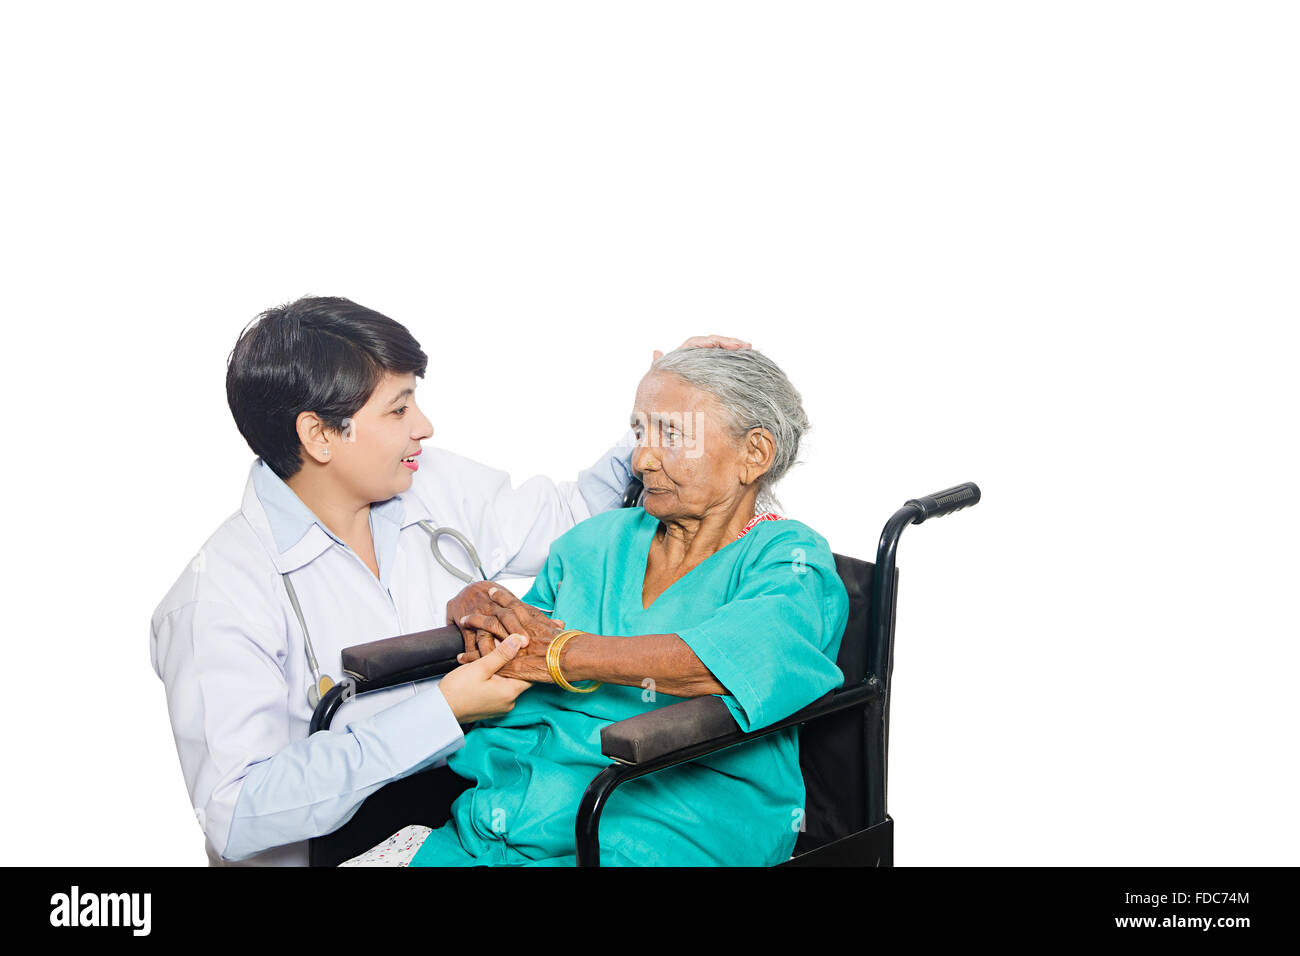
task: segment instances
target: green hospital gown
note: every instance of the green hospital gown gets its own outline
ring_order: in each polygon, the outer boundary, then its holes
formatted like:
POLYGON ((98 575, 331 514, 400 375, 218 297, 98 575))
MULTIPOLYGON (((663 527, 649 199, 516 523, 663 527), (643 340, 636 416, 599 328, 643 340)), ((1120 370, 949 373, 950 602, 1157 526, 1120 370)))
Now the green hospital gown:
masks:
MULTIPOLYGON (((825 539, 797 520, 764 521, 702 562, 643 609, 642 596, 647 557, 659 521, 640 508, 609 511, 580 523, 555 542, 543 570, 523 601, 550 611, 570 627, 602 635, 679 634, 728 692, 722 698, 743 730, 752 731, 786 717, 843 683, 835 661, 848 612, 848 600, 825 539)), ((429 835, 411 865, 574 865, 576 809, 586 786, 611 760, 600 753, 600 730, 608 724, 681 701, 652 687, 604 685, 591 694, 577 694, 543 683, 526 690, 511 713, 477 723, 448 763, 453 771, 475 783, 453 803, 451 821, 429 835)), ((797 729, 793 728, 623 784, 609 799, 600 823, 602 865, 772 865, 789 858, 802 820, 804 788, 798 762, 797 729)))

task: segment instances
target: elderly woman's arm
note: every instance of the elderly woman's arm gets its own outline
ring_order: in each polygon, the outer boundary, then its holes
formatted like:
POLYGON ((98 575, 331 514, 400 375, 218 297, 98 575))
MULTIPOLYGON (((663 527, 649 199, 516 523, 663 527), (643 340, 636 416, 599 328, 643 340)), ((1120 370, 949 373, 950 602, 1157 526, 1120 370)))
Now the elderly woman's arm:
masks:
MULTIPOLYGON (((641 687, 651 678, 656 690, 677 697, 698 697, 728 691, 676 633, 648 633, 631 637, 617 637, 583 632, 569 638, 560 655, 560 672, 570 684, 586 680, 641 687)), ((465 587, 465 593, 477 587, 483 606, 490 607, 491 613, 462 614, 456 621, 462 630, 489 632, 500 639, 517 632, 530 640, 501 674, 540 684, 551 684, 551 672, 546 670, 546 650, 564 626, 498 585, 477 585, 465 587)))
POLYGON ((587 680, 601 680, 607 683, 644 687, 647 678, 652 679, 656 689, 670 695, 684 698, 729 692, 677 634, 656 634, 622 638, 580 634, 571 638, 562 649, 559 665, 561 673, 571 683, 587 680))
MULTIPOLYGON (((571 637, 562 648, 559 667, 563 677, 571 683, 592 680, 630 686, 652 686, 659 692, 682 698, 729 693, 684 641, 677 634, 655 634, 623 637, 583 634, 571 637), (648 678, 654 685, 645 684, 648 678)), ((515 672, 508 675, 535 682, 551 682, 545 664, 546 648, 551 641, 531 639, 529 645, 508 668, 515 672)))
MULTIPOLYGON (((570 637, 562 649, 559 663, 561 674, 571 683, 589 680, 632 686, 644 686, 647 679, 653 680, 656 691, 684 698, 729 692, 677 634, 655 634, 632 636, 611 636, 582 633, 570 637)), ((510 633, 521 633, 529 638, 529 642, 500 674, 539 683, 551 683, 545 660, 550 641, 562 630, 543 613, 521 601, 506 589, 494 586, 489 592, 494 614, 467 614, 458 620, 463 629, 482 629, 502 639, 510 633)))
MULTIPOLYGON (((583 632, 569 638, 560 652, 560 672, 570 684, 587 680, 641 687, 651 678, 656 690, 677 697, 698 697, 728 691, 676 633, 650 633, 629 637, 617 637, 583 632)), ((502 675, 543 684, 551 683, 550 671, 546 671, 546 650, 562 628, 533 606, 526 605, 505 588, 493 587, 487 592, 494 614, 464 614, 458 622, 464 630, 483 630, 503 639, 512 632, 528 636, 528 643, 502 671, 502 675)))

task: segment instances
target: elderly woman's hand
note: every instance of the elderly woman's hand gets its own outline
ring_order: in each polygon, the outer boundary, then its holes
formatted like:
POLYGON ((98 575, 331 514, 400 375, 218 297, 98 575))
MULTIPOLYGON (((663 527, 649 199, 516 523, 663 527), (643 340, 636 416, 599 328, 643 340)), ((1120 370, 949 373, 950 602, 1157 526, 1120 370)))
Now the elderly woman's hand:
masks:
MULTIPOLYGON (((547 650, 553 638, 564 629, 564 622, 551 619, 540 610, 524 603, 504 588, 495 587, 488 590, 489 606, 488 611, 468 614, 462 618, 462 627, 488 632, 502 640, 515 633, 528 636, 527 645, 520 649, 516 657, 501 669, 501 676, 541 683, 551 683, 545 660, 547 650)), ((466 659, 464 654, 457 659, 466 659)))
MULTIPOLYGON (((550 683, 551 679, 546 666, 546 653, 552 641, 564 628, 564 622, 551 619, 540 610, 524 603, 503 588, 492 588, 487 592, 490 608, 485 612, 467 614, 462 619, 462 628, 491 633, 496 638, 504 640, 512 634, 526 635, 527 643, 510 662, 501 669, 500 676, 530 681, 534 683, 550 683)), ((467 660, 467 654, 458 655, 458 660, 467 660)))
POLYGON ((537 637, 543 633, 552 634, 563 628, 563 622, 553 620, 538 609, 525 604, 501 585, 490 582, 476 582, 466 587, 447 604, 447 625, 455 624, 460 628, 465 644, 465 651, 457 657, 460 662, 467 663, 484 657, 495 649, 498 640, 503 640, 513 632, 537 637))
POLYGON ((498 674, 504 678, 511 678, 536 683, 553 683, 546 664, 547 651, 555 634, 540 638, 528 638, 527 644, 518 651, 515 657, 502 667, 498 674))

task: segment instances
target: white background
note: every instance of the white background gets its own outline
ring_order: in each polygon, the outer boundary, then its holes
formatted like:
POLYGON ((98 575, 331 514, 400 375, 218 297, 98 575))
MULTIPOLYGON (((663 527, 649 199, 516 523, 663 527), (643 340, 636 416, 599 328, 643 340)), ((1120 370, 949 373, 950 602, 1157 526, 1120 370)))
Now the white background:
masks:
POLYGON ((784 366, 803 394, 815 431, 780 493, 788 512, 823 532, 836 550, 871 558, 882 523, 907 498, 973 479, 985 493, 978 507, 909 530, 903 538, 889 784, 899 864, 1296 864, 1296 729, 1296 354, 1300 60, 1294 6, 1263 3, 813 3, 7 4, 0 19, 3 312, 5 725, 0 852, 5 863, 198 864, 205 862, 148 651, 148 616, 207 536, 238 507, 251 457, 224 405, 224 362, 240 330, 259 310, 305 293, 344 295, 406 323, 433 360, 419 395, 441 445, 512 472, 570 478, 619 436, 649 353, 710 331, 749 338, 784 366))

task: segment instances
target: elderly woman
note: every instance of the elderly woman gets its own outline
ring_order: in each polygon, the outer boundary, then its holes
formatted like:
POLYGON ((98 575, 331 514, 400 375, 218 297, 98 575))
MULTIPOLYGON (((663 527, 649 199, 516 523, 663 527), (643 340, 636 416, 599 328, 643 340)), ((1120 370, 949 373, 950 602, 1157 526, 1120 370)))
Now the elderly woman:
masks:
MULTIPOLYGON (((843 682, 835 660, 847 614, 847 597, 824 539, 805 525, 764 510, 773 484, 791 467, 807 424, 798 393, 775 364, 759 352, 684 348, 658 359, 638 387, 632 419, 638 442, 631 463, 645 484, 644 506, 595 515, 559 538, 524 602, 490 585, 493 610, 460 617, 466 633, 488 632, 524 647, 499 673, 536 683, 508 713, 480 722, 449 761, 450 768, 475 784, 453 804, 450 822, 427 835, 412 865, 573 864, 575 815, 584 788, 608 760, 600 753, 600 730, 608 724, 697 695, 720 694, 742 729, 752 731, 789 715, 843 682), (554 670, 548 667, 547 650, 562 640, 554 670)), ((791 729, 632 782, 614 793, 602 817, 602 862, 617 865, 771 865, 789 857, 796 839, 804 796, 795 729, 791 729)))

